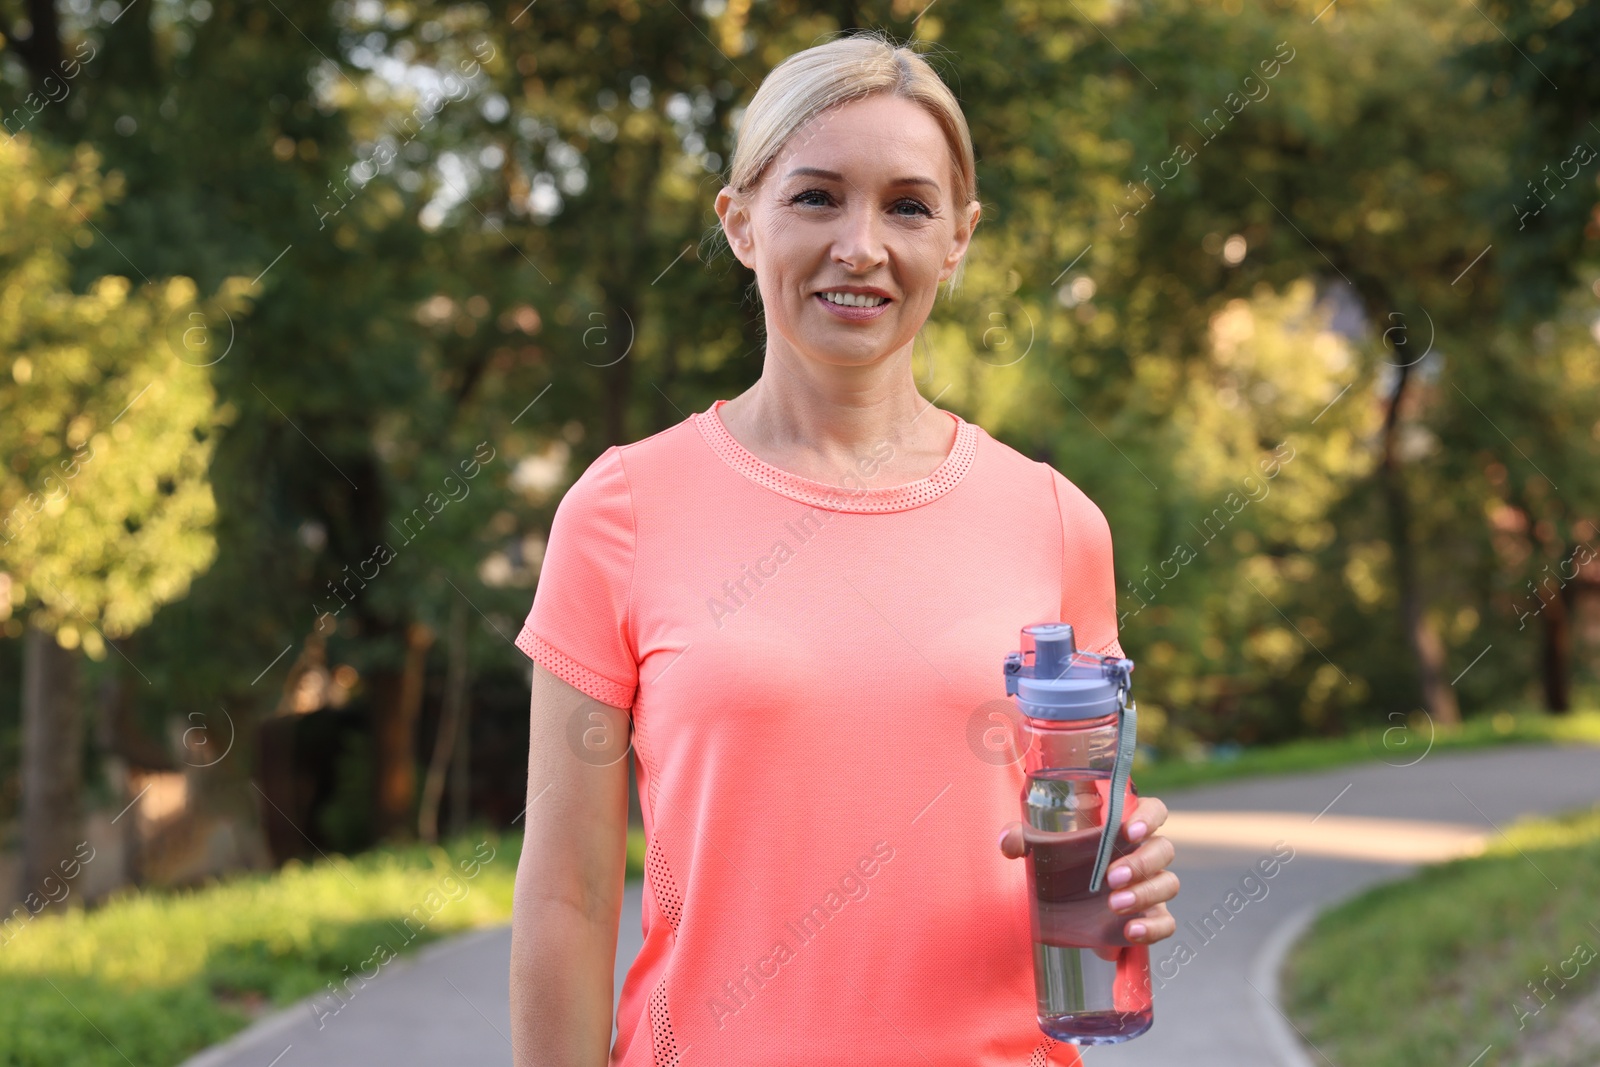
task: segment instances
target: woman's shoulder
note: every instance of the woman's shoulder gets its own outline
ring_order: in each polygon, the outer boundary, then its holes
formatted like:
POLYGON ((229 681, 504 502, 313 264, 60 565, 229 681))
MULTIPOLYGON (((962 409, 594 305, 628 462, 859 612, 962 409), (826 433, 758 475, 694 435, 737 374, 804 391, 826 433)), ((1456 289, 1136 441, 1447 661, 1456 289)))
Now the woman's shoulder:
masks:
POLYGON ((988 456, 989 478, 1014 479, 1017 484, 1031 486, 1050 485, 1064 513, 1088 509, 1099 511, 1098 505, 1070 478, 1049 461, 1031 458, 1010 445, 990 435, 980 426, 976 426, 982 445, 980 452, 988 456))
POLYGON ((637 441, 609 446, 592 460, 567 491, 568 495, 580 493, 587 497, 610 496, 629 493, 631 480, 636 480, 651 470, 663 467, 670 469, 685 462, 691 453, 694 415, 637 441))

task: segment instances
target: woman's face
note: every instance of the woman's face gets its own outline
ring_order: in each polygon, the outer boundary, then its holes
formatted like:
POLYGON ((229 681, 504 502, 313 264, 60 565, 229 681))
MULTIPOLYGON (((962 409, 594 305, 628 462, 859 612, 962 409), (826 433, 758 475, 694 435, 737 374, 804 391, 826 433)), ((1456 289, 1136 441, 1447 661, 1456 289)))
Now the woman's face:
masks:
POLYGON ((837 105, 797 131, 743 200, 726 187, 718 196, 716 207, 733 252, 757 274, 771 341, 780 337, 797 352, 828 363, 852 365, 874 362, 909 345, 931 310, 939 284, 953 273, 965 252, 980 209, 977 202, 955 205, 954 166, 947 140, 935 119, 917 103, 884 93, 837 105))

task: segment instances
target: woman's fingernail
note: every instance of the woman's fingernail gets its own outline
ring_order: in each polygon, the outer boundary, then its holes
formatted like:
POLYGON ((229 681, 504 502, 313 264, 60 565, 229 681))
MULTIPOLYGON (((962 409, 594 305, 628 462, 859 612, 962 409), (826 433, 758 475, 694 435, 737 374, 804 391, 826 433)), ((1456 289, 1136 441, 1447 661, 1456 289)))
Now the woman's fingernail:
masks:
POLYGON ((1004 844, 1006 839, 1009 835, 1010 832, 1008 828, 1007 830, 1002 831, 999 840, 999 846, 1003 852, 1004 850, 1004 844))
POLYGON ((1135 923, 1129 924, 1128 931, 1130 938, 1137 938, 1145 936, 1146 932, 1146 926, 1142 923, 1135 923))
POLYGON ((1119 910, 1128 907, 1134 903, 1135 897, 1131 891, 1124 890, 1111 894, 1109 901, 1110 906, 1115 910, 1119 910))
POLYGON ((1128 883, 1131 879, 1131 870, 1125 866, 1115 868, 1110 871, 1107 877, 1107 882, 1114 888, 1122 886, 1128 883))
POLYGON ((1143 820, 1132 823, 1129 827, 1128 834, 1130 841, 1136 841, 1141 839, 1148 831, 1148 826, 1143 820))

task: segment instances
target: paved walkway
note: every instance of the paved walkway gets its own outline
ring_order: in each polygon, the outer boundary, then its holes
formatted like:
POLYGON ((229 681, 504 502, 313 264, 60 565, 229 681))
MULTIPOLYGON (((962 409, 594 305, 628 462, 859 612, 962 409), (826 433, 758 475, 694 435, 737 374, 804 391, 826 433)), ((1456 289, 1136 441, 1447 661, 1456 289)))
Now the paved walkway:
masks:
MULTIPOLYGON (((1325 1060, 1299 1043, 1272 1004, 1277 962, 1305 922, 1321 907, 1414 868, 1403 856, 1437 859, 1473 853, 1517 816, 1581 807, 1600 801, 1600 748, 1539 745, 1469 753, 1431 753, 1411 766, 1376 764, 1192 789, 1163 795, 1175 813, 1166 831, 1179 847, 1175 865, 1183 887, 1172 907, 1180 932, 1153 948, 1156 1024, 1147 1034, 1122 1045, 1083 1050, 1085 1062, 1111 1067, 1292 1067, 1325 1060), (1279 856, 1294 852, 1269 881, 1255 867, 1281 841, 1279 856)), ((509 1066, 509 928, 502 925, 429 946, 413 957, 396 961, 336 1015, 319 1018, 305 1003, 259 1021, 235 1039, 188 1061, 183 1067, 329 1067, 360 1063, 396 1067, 436 1067, 439 1063, 509 1066)), ((616 991, 640 943, 639 887, 628 886, 619 938, 616 991)))

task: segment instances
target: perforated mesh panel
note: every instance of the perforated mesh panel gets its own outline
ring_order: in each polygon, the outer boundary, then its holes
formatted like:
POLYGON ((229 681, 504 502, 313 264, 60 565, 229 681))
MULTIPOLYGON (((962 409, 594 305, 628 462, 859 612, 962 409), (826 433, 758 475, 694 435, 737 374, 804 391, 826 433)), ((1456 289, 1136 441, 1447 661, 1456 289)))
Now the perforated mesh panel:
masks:
POLYGON ((1049 1054, 1053 1049, 1056 1043, 1053 1038, 1045 1036, 1041 1042, 1035 1049, 1029 1060, 1029 1067, 1047 1067, 1049 1054))
POLYGON ((622 708, 630 707, 633 703, 634 691, 600 675, 582 665, 537 634, 525 623, 515 643, 529 657, 575 688, 611 706, 622 708))
POLYGON ((649 825, 653 827, 658 825, 655 821, 655 810, 659 788, 659 773, 653 757, 653 747, 650 741, 650 726, 651 716, 647 714, 642 715, 636 714, 633 720, 633 736, 635 751, 643 765, 648 779, 648 786, 646 800, 651 820, 649 825))
POLYGON ((676 1067, 679 1053, 667 1005, 666 978, 662 978, 650 997, 649 1010, 653 1049, 653 1062, 656 1067, 676 1067))
POLYGON ((764 487, 795 500, 832 511, 864 513, 902 511, 930 502, 953 488, 970 467, 976 452, 977 426, 959 419, 954 446, 944 461, 929 477, 903 485, 854 488, 814 481, 777 468, 749 452, 727 430, 717 412, 727 400, 717 400, 708 411, 696 413, 692 418, 714 452, 738 473, 764 487))
POLYGON ((676 931, 680 923, 682 909, 681 898, 670 870, 660 852, 657 840, 653 836, 647 848, 646 865, 646 874, 650 882, 652 892, 661 910, 676 931))

